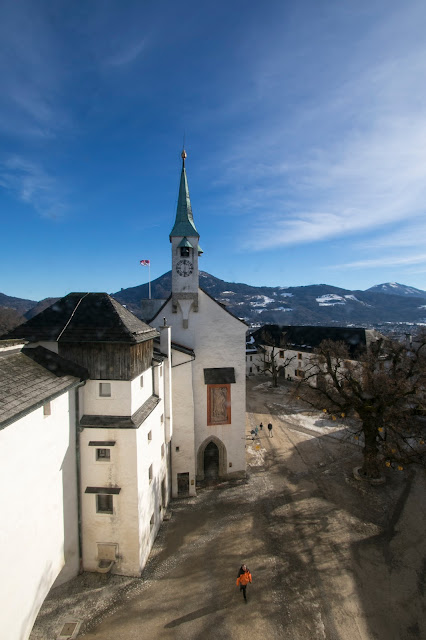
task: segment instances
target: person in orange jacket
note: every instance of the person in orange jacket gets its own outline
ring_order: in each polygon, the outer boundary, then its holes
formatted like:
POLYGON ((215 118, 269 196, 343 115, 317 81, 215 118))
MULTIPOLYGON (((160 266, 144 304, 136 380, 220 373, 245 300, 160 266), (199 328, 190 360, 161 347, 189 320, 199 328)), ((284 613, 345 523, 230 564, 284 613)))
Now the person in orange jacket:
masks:
POLYGON ((236 583, 240 587, 240 591, 243 591, 243 595, 245 602, 247 602, 246 589, 248 583, 252 583, 252 576, 248 568, 244 563, 239 570, 236 583))

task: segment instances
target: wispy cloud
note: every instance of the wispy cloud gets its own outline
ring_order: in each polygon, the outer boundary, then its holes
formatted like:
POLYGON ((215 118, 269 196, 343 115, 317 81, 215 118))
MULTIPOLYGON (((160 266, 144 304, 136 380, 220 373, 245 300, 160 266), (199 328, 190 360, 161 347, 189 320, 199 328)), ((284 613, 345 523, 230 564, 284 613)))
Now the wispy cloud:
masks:
POLYGON ((135 61, 146 47, 146 39, 141 39, 121 47, 114 53, 113 53, 106 58, 106 64, 117 67, 130 64, 135 61))
POLYGON ((66 208, 59 194, 59 188, 57 183, 54 178, 50 176, 38 165, 20 157, 17 156, 10 158, 0 165, 0 186, 12 192, 23 202, 31 206, 43 217, 53 219, 57 219, 63 216, 66 208))
POLYGON ((426 264, 426 253, 422 253, 424 254, 401 256, 397 256, 393 255, 377 257, 377 258, 356 261, 339 265, 334 265, 330 268, 336 269, 347 268, 362 268, 383 267, 408 266, 418 264, 426 264))
MULTIPOLYGON (((253 250, 263 250, 282 246, 297 245, 368 233, 414 222, 424 215, 426 199, 426 116, 423 105, 426 97, 426 45, 421 37, 400 41, 398 21, 406 18, 398 12, 387 25, 378 25, 360 45, 360 49, 346 60, 337 60, 316 84, 315 77, 307 80, 304 95, 297 83, 289 87, 282 81, 274 87, 276 107, 261 124, 247 125, 246 134, 238 140, 233 136, 221 182, 240 185, 228 202, 235 213, 241 213, 250 227, 246 246, 253 250), (291 103, 292 92, 301 94, 302 98, 291 103)), ((279 70, 280 60, 275 57, 276 73, 269 72, 269 78, 280 78, 279 70)), ((314 54, 315 43, 309 53, 314 54)))

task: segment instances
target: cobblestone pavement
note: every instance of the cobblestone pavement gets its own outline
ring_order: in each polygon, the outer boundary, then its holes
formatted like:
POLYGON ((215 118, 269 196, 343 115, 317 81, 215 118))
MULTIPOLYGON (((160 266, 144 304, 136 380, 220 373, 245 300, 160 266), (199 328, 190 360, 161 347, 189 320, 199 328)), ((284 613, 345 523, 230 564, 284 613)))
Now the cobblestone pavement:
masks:
POLYGON ((243 481, 200 490, 197 497, 171 503, 172 519, 163 525, 141 579, 85 574, 51 591, 36 621, 30 640, 56 640, 65 620, 81 621, 79 637, 104 640, 185 639, 223 639, 354 640, 407 640, 426 637, 426 563, 425 559, 426 485, 424 473, 418 470, 408 474, 388 473, 386 485, 373 488, 354 479, 351 470, 360 460, 360 448, 345 438, 342 426, 326 423, 294 401, 286 386, 275 392, 252 380, 248 381, 247 441, 248 478, 243 481), (235 584, 237 570, 243 560, 253 573, 253 584, 248 586, 248 605, 244 601, 235 584), (264 431, 253 442, 248 433, 262 421, 265 426, 271 420, 274 426, 272 439, 264 431))

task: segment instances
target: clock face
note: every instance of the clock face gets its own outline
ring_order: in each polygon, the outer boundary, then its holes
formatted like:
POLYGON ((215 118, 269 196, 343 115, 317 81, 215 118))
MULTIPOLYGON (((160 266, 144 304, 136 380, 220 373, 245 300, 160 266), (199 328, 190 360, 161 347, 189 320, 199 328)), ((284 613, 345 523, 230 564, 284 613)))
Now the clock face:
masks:
POLYGON ((186 259, 182 259, 184 260, 181 260, 177 263, 176 268, 177 273, 181 276, 186 277, 192 274, 193 270, 193 265, 191 261, 186 259))

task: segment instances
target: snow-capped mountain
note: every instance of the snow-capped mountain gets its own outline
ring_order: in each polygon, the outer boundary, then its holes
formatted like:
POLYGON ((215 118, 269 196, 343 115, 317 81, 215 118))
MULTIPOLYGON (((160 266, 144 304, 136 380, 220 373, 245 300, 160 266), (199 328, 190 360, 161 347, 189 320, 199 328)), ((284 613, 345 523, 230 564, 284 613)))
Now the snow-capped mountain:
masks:
MULTIPOLYGON (((249 325, 260 326, 266 324, 341 326, 353 326, 376 327, 383 331, 396 325, 426 323, 426 292, 404 285, 393 283, 378 285, 365 291, 352 291, 324 284, 295 287, 257 287, 241 283, 232 283, 221 280, 205 272, 200 272, 200 286, 233 314, 245 320, 249 325)), ((121 290, 111 295, 138 316, 148 321, 142 310, 141 301, 148 298, 148 283, 121 290)), ((166 299, 171 293, 171 271, 151 282, 152 299, 166 299)), ((18 300, 4 295, 0 302, 0 306, 17 308, 18 300)), ((26 317, 30 317, 50 303, 49 298, 25 313, 26 317)), ((22 301, 29 307, 31 301, 22 301)))
POLYGON ((413 287, 394 282, 385 283, 376 285, 366 290, 369 291, 379 293, 383 293, 391 295, 407 296, 418 297, 426 297, 426 292, 413 287))

